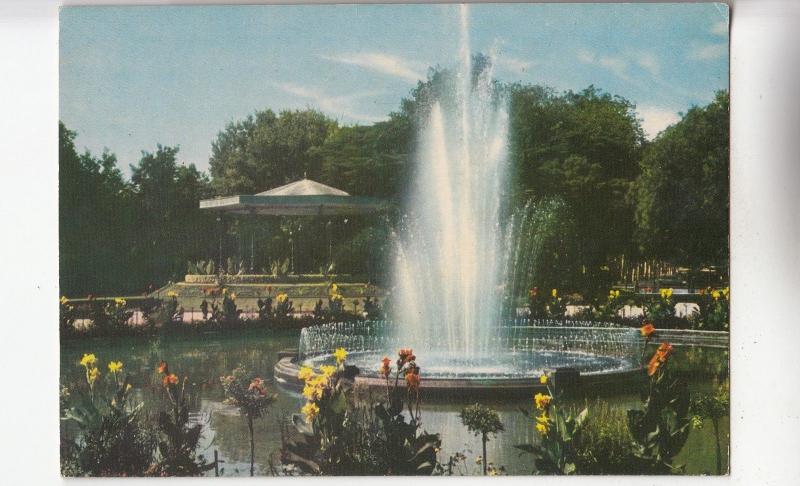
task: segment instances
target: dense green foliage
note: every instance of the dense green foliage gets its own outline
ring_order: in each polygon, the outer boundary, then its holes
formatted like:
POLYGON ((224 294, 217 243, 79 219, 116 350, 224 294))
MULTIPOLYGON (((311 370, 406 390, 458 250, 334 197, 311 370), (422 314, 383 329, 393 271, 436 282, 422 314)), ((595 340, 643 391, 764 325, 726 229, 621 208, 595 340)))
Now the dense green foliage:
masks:
POLYGON ((692 107, 684 116, 682 121, 665 130, 647 149, 641 161, 641 174, 637 180, 633 194, 636 202, 636 232, 637 240, 646 254, 692 265, 710 264, 727 265, 729 250, 728 240, 729 230, 729 96, 727 92, 719 92, 713 102, 704 107, 692 107))
MULTIPOLYGON (((453 72, 438 67, 413 89, 386 121, 367 126, 342 126, 316 110, 274 112, 267 109, 227 125, 212 142, 209 176, 179 162, 178 148, 157 146, 155 152, 144 152, 126 181, 112 153, 79 155, 74 146, 75 133, 60 125, 60 233, 62 294, 141 292, 151 283, 158 285, 183 275, 188 261, 215 259, 218 271, 229 257, 239 270, 269 273, 276 262, 290 261, 289 272, 341 272, 368 276, 372 281, 385 283, 391 231, 396 227, 405 192, 411 181, 416 132, 433 99, 451 103, 453 72), (305 177, 354 193, 383 198, 391 203, 387 211, 374 217, 332 218, 293 218, 221 217, 198 210, 198 200, 216 195, 256 193, 305 177)), ((558 93, 542 86, 495 83, 498 102, 509 102, 511 182, 507 195, 509 219, 528 203, 541 213, 535 218, 549 221, 547 235, 534 236, 539 225, 530 224, 532 238, 536 240, 536 275, 545 279, 534 284, 594 295, 605 293, 612 279, 607 262, 624 254, 629 263, 654 258, 680 265, 713 265, 728 268, 728 94, 721 91, 708 107, 691 107, 680 121, 647 143, 633 103, 591 86, 583 91, 558 93)), ((524 296, 532 282, 515 282, 516 291, 524 296)), ((476 56, 476 67, 486 60, 476 56)))

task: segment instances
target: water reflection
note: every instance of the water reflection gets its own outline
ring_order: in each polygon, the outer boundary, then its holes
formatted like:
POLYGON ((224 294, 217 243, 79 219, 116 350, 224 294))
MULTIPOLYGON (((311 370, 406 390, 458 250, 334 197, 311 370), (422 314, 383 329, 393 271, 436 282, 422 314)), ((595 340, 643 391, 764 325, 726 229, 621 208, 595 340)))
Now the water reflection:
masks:
MULTIPOLYGON (((219 377, 241 364, 259 372, 266 378, 271 377, 278 351, 296 346, 298 333, 251 332, 238 336, 215 336, 107 339, 91 339, 62 343, 61 364, 61 383, 81 383, 84 378, 83 371, 77 364, 83 353, 94 352, 104 367, 109 360, 122 360, 136 387, 135 399, 144 401, 151 412, 160 406, 161 390, 155 368, 161 359, 169 360, 171 369, 182 376, 189 375, 193 390, 192 420, 205 424, 203 437, 199 445, 199 453, 210 459, 218 452, 224 476, 249 475, 249 440, 245 422, 235 409, 224 404, 219 377)), ((517 444, 534 442, 537 438, 532 424, 520 413, 519 407, 532 407, 530 400, 482 400, 480 402, 498 409, 506 430, 488 443, 488 459, 497 466, 505 466, 510 474, 529 474, 533 468, 531 458, 512 447, 517 444)), ((429 431, 442 433, 443 442, 440 457, 443 462, 459 451, 467 456, 466 470, 455 471, 477 474, 480 470, 474 459, 480 454, 480 439, 471 435, 461 423, 457 413, 471 401, 466 400, 462 403, 428 403, 423 408, 423 427, 429 431)), ((256 474, 271 475, 270 459, 281 446, 281 422, 299 409, 303 401, 299 395, 278 389, 278 399, 265 418, 255 421, 256 474)), ((727 360, 727 351, 706 349, 679 349, 674 360, 692 381, 692 389, 698 391, 711 389, 712 377, 727 360)), ((709 427, 703 430, 693 430, 677 461, 687 464, 687 472, 697 474, 714 470, 714 445, 711 431, 709 427)), ((635 392, 604 397, 613 407, 626 409, 638 404, 638 396, 635 392)), ((593 397, 582 397, 573 401, 576 407, 593 397)), ((723 437, 728 435, 728 419, 723 422, 723 437)))

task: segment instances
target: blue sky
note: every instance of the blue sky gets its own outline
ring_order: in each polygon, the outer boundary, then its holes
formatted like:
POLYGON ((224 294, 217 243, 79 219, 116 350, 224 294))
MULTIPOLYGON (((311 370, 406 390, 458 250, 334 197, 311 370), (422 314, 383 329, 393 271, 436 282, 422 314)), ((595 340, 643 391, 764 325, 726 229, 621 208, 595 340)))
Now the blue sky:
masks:
MULTIPOLYGON (((424 75, 429 65, 453 66, 459 51, 459 6, 452 5, 363 5, 180 7, 68 7, 61 9, 60 64, 60 116, 70 129, 78 131, 77 147, 99 154, 106 147, 117 155, 124 172, 140 158, 141 150, 153 151, 157 143, 180 146, 179 160, 207 171, 212 139, 229 122, 239 120, 259 109, 317 108, 345 124, 368 124, 386 118, 424 75)), ((728 89, 728 8, 721 4, 485 4, 470 6, 470 39, 472 52, 497 51, 497 76, 500 80, 544 84, 559 90, 581 90, 590 84, 633 101, 650 137, 671 123, 691 105, 708 103, 717 89, 728 89)))

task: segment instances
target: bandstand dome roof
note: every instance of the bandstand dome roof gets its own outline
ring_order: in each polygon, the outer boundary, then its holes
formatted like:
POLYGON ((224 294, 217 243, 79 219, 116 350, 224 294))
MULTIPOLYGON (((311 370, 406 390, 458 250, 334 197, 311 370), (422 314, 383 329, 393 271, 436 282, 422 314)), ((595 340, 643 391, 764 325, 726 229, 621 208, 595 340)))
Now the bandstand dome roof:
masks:
POLYGON ((303 177, 303 179, 253 195, 240 195, 219 197, 200 201, 200 208, 236 214, 276 215, 281 216, 326 216, 365 214, 377 211, 381 206, 381 199, 362 196, 352 196, 344 191, 303 177))

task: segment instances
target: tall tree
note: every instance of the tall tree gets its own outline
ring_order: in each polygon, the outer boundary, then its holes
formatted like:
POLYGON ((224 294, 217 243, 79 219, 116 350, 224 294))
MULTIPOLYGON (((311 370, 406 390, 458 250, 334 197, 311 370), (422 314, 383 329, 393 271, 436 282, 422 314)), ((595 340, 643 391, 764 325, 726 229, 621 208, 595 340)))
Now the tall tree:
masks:
POLYGON ((228 124, 212 144, 212 154, 210 158, 210 169, 216 193, 222 195, 255 193, 299 179, 305 175, 318 178, 321 171, 321 159, 317 150, 337 127, 337 123, 316 110, 284 111, 277 115, 271 110, 257 112, 241 121, 228 124))
POLYGON ((650 256, 693 266, 708 264, 727 265, 729 256, 729 96, 726 91, 719 91, 711 103, 703 107, 692 107, 679 122, 663 131, 647 149, 641 162, 641 173, 635 185, 637 239, 644 253, 650 256))

